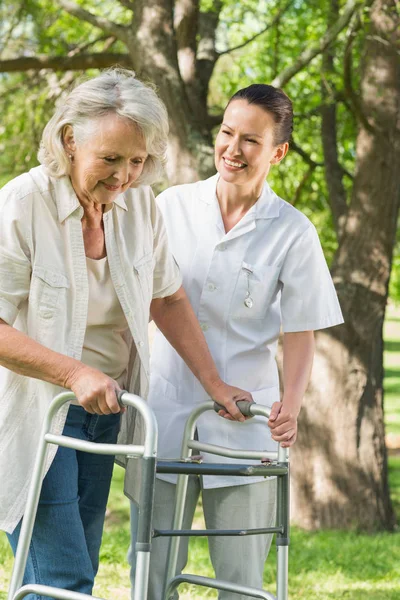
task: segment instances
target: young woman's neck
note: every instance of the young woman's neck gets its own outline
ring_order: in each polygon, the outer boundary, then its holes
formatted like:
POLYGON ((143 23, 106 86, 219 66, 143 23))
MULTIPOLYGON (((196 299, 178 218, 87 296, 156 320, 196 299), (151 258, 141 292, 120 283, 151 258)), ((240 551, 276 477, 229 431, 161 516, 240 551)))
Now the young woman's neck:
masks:
POLYGON ((264 181, 256 185, 237 185, 224 181, 220 176, 217 186, 217 196, 221 210, 226 213, 235 212, 239 210, 246 212, 253 206, 260 196, 262 192, 264 181))
POLYGON ((217 184, 216 193, 226 233, 233 228, 257 201, 261 194, 263 186, 263 182, 256 186, 240 186, 229 183, 220 178, 217 184))

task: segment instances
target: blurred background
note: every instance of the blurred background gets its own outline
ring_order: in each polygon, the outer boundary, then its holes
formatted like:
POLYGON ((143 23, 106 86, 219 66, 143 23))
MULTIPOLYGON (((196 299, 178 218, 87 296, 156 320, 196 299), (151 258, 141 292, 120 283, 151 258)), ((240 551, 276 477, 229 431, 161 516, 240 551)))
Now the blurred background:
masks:
MULTIPOLYGON (((400 242, 397 229, 400 194, 400 6, 397 0, 290 0, 104 0, 100 3, 93 0, 0 0, 0 185, 35 166, 42 130, 57 104, 76 81, 116 65, 134 70, 140 79, 153 82, 168 108, 170 120, 169 161, 164 181, 155 190, 214 174, 212 143, 229 97, 240 88, 256 82, 270 83, 285 90, 294 103, 295 125, 288 156, 268 177, 277 194, 305 213, 315 223, 336 285, 346 324, 319 334, 312 380, 301 415, 299 439, 291 454, 293 531, 290 558, 290 599, 394 600, 400 597, 400 541, 397 525, 400 512, 400 242)), ((129 542, 127 502, 122 493, 122 471, 115 471, 96 595, 129 599, 128 573, 125 556, 129 542)), ((193 540, 189 571, 211 575, 205 540, 193 540)), ((0 598, 5 598, 12 561, 4 535, 0 539, 0 598)), ((274 568, 272 551, 265 572, 265 587, 273 592, 274 568)), ((215 592, 185 589, 181 598, 216 598, 215 592)))

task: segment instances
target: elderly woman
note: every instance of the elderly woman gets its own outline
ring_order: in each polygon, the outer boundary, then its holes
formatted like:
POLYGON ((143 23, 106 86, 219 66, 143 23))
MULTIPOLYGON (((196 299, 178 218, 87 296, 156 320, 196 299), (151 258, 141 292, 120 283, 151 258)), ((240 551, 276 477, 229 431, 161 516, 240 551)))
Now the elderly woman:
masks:
MULTIPOLYGON (((250 389, 256 402, 272 407, 269 436, 263 422, 256 418, 240 423, 219 419, 215 413, 205 413, 198 421, 198 437, 201 442, 245 449, 277 450, 277 441, 287 448, 295 443, 297 434, 297 419, 310 374, 314 349, 313 331, 342 323, 342 317, 336 294, 315 229, 306 217, 275 194, 266 182, 269 171, 285 157, 292 129, 292 103, 280 89, 257 83, 237 92, 228 103, 215 144, 216 175, 205 181, 169 188, 156 199, 164 218, 173 253, 181 268, 185 287, 219 371, 228 382, 250 389), (281 327, 283 331, 283 396, 280 404, 279 380, 275 356, 281 327)), ((198 496, 201 491, 206 525, 211 529, 270 527, 275 519, 275 479, 220 477, 190 478, 185 527, 190 527, 198 496)), ((194 406, 207 400, 206 394, 160 331, 156 333, 152 352, 149 402, 160 422, 159 455, 167 457, 179 455, 185 419, 194 406)), ((218 578, 262 588, 264 564, 272 536, 259 536, 209 538, 211 559, 218 578)), ((157 529, 169 529, 172 521, 175 480, 172 475, 158 475, 154 524, 157 529)), ((168 542, 158 537, 153 543, 148 600, 161 599, 168 542)), ((182 538, 179 569, 184 567, 187 557, 187 538, 182 538)), ((220 592, 220 600, 229 600, 233 594, 220 592)), ((135 510, 132 506, 133 538, 135 534, 135 510)), ((207 460, 222 461, 221 457, 206 456, 207 460)), ((245 600, 243 595, 234 594, 235 599, 245 600)))
MULTIPOLYGON (((115 443, 121 422, 116 393, 121 388, 147 396, 149 365, 147 326, 150 315, 211 396, 221 402, 234 418, 242 419, 233 398, 250 399, 250 395, 222 383, 182 286, 178 268, 168 249, 165 230, 149 186, 162 172, 168 127, 166 111, 153 89, 136 80, 133 73, 115 70, 103 74, 76 87, 59 107, 45 129, 39 153, 40 166, 14 179, 1 190, 0 207, 0 382, 1 413, 0 430, 0 522, 15 552, 41 424, 52 397, 64 387, 75 393, 77 404, 65 408, 54 424, 54 432, 96 442, 115 443)), ((95 576, 113 462, 113 457, 92 455, 69 449, 53 447, 48 459, 24 582, 43 583, 90 594, 95 576)))

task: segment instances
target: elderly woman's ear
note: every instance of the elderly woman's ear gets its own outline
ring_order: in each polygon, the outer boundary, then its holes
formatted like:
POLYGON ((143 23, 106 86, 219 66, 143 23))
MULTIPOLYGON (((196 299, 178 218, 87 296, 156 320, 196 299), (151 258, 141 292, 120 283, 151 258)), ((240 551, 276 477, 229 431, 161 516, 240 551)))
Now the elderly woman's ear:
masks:
POLYGON ((67 154, 70 155, 76 150, 76 144, 74 136, 74 133, 72 128, 71 125, 66 125, 63 130, 62 134, 62 138, 64 147, 67 154))

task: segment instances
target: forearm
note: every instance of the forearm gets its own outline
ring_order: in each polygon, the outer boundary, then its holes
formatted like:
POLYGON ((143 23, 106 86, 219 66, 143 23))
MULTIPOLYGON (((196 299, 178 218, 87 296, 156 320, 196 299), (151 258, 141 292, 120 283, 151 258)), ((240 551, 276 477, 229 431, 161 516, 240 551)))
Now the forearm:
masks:
POLYGON ((285 333, 283 340, 283 405, 286 411, 291 412, 296 418, 300 411, 302 401, 309 382, 312 367, 314 352, 314 331, 303 331, 305 332, 285 333))
POLYGON ((5 367, 21 375, 43 380, 62 387, 69 388, 69 383, 73 375, 82 367, 82 363, 74 359, 53 351, 43 346, 13 327, 0 320, 0 364, 5 367))
POLYGON ((212 396, 214 388, 222 382, 210 353, 202 331, 185 292, 181 289, 170 298, 153 300, 151 307, 151 315, 156 325, 187 365, 208 393, 212 396))

